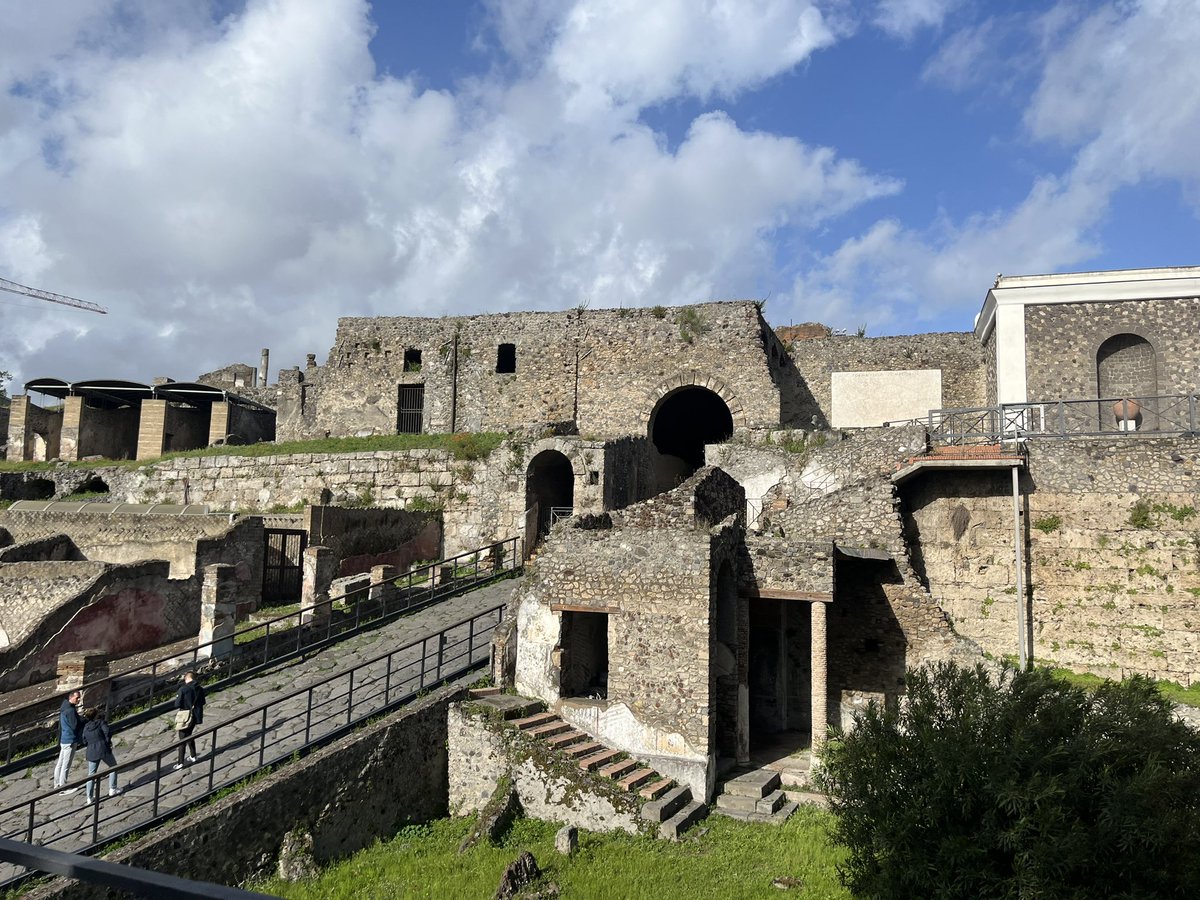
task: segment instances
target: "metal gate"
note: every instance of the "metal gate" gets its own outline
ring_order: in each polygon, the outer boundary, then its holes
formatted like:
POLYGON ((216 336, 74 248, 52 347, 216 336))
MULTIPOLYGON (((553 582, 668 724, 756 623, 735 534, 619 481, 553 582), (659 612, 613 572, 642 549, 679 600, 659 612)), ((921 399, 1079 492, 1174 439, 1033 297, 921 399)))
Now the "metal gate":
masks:
POLYGON ((263 605, 268 605, 297 602, 301 599, 303 576, 303 554, 307 544, 307 534, 304 530, 292 529, 265 529, 262 599, 263 605))
POLYGON ((400 384, 398 388, 398 406, 397 433, 421 433, 423 428, 424 384, 400 384))

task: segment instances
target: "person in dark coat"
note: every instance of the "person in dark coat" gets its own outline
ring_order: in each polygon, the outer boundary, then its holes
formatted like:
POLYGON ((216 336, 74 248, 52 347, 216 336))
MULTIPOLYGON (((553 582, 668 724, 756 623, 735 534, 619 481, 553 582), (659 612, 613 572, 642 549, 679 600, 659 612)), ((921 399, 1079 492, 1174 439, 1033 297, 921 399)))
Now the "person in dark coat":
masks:
POLYGON ((85 754, 88 764, 88 775, 86 803, 90 805, 94 800, 96 780, 94 777, 102 761, 109 766, 109 796, 114 797, 121 793, 118 783, 117 763, 112 750, 111 733, 103 713, 95 708, 85 710, 86 723, 83 729, 83 740, 86 746, 85 754))
POLYGON ((178 761, 173 768, 177 770, 182 768, 185 763, 190 764, 197 760, 197 750, 195 742, 191 736, 196 727, 202 723, 205 700, 205 691, 194 671, 187 671, 184 676, 184 682, 177 693, 175 710, 189 710, 191 714, 190 720, 186 727, 177 730, 179 740, 178 751, 178 761))
MULTIPOLYGON (((81 692, 76 690, 69 693, 62 703, 60 709, 60 750, 53 777, 55 788, 64 788, 69 779, 69 772, 75 751, 82 743, 82 729, 83 723, 79 716, 77 707, 81 700, 81 692)), ((77 788, 62 791, 63 795, 73 793, 77 788)))

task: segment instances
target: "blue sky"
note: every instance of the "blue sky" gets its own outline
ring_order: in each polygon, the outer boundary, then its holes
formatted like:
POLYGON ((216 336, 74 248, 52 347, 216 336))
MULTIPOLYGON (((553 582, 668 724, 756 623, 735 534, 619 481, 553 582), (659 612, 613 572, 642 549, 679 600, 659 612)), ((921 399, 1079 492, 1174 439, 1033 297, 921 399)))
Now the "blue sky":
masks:
POLYGON ((0 0, 0 276, 100 303, 111 310, 104 318, 0 295, 0 365, 22 380, 38 376, 184 379, 272 347, 272 371, 329 351, 338 315, 443 315, 521 309, 653 305, 768 296, 767 317, 776 324, 814 320, 875 334, 969 329, 994 275, 1200 263, 1197 244, 1200 203, 1200 23, 1194 0, 1014 0, 509 0, 368 3, 363 0, 57 0, 41 4, 0 0))

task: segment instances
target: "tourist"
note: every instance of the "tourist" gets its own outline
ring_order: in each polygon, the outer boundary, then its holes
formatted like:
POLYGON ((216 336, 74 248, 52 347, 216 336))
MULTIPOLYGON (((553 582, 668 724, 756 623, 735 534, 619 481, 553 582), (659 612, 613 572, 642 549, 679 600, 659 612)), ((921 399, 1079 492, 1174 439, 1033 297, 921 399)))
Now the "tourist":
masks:
POLYGON ((194 729, 203 722, 203 709, 205 702, 205 692, 194 671, 187 671, 184 676, 184 681, 177 694, 175 705, 177 712, 176 729, 179 737, 178 754, 178 762, 172 767, 176 770, 181 769, 185 763, 194 763, 198 756, 195 742, 191 737, 194 729), (188 712, 187 717, 179 714, 184 711, 188 712))
POLYGON ((86 803, 91 804, 94 798, 96 781, 94 777, 102 761, 109 766, 109 796, 114 797, 121 793, 118 783, 117 764, 112 749, 111 732, 103 713, 95 708, 87 708, 84 715, 87 721, 83 729, 83 739, 86 746, 86 755, 89 779, 87 783, 86 803))
MULTIPOLYGON (((82 724, 77 707, 81 700, 81 692, 77 690, 69 693, 62 703, 60 709, 60 750, 53 777, 55 789, 63 789, 69 780, 69 772, 75 751, 82 745, 82 724)), ((64 794, 73 794, 77 787, 60 791, 64 794)))

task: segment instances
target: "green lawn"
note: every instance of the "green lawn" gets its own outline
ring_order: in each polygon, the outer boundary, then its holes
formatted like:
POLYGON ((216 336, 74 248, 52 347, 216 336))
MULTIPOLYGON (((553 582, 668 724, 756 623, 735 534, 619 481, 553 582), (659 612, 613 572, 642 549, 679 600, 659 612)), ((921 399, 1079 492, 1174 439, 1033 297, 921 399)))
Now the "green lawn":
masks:
POLYGON ((543 886, 553 881, 564 898, 654 898, 766 898, 793 896, 813 900, 850 897, 837 881, 835 866, 842 853, 828 843, 829 813, 803 806, 784 826, 750 825, 715 816, 694 827, 678 845, 642 836, 580 832, 580 851, 568 859, 553 850, 557 825, 519 818, 498 848, 483 844, 460 856, 456 848, 473 823, 473 819, 453 819, 407 828, 389 842, 381 843, 329 868, 314 882, 296 885, 275 881, 254 885, 254 889, 289 898, 492 898, 504 869, 524 848, 533 853, 544 873, 543 886), (789 877, 801 883, 786 892, 771 885, 773 878, 789 877))
MULTIPOLYGON (((1188 688, 1174 682, 1163 680, 1155 681, 1156 687, 1162 695, 1173 702, 1193 707, 1200 707, 1200 682, 1194 683, 1188 688)), ((1051 668, 1052 675, 1066 681, 1086 688, 1093 689, 1105 680, 1099 676, 1088 673, 1078 673, 1064 668, 1051 668)))

